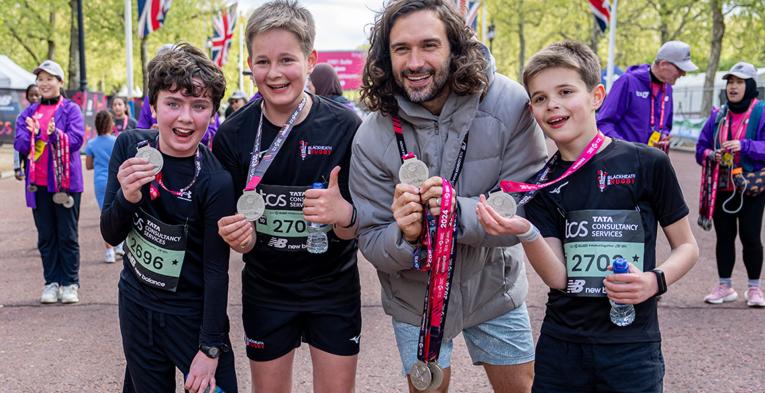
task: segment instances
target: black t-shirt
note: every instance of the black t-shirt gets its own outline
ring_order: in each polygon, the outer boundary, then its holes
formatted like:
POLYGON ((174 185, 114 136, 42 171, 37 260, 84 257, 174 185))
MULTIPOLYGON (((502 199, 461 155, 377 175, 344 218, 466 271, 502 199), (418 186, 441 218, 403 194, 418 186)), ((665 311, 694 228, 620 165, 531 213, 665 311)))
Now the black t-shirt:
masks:
MULTIPOLYGON (((655 253, 657 229, 657 222, 665 227, 686 216, 689 212, 668 156, 657 149, 615 139, 578 171, 566 179, 541 191, 526 207, 526 214, 529 220, 537 226, 544 237, 554 237, 564 241, 566 226, 565 214, 574 211, 595 209, 633 211, 639 210, 644 232, 644 253, 643 270, 648 271, 656 267, 655 253)), ((655 297, 635 306, 636 320, 629 326, 619 327, 610 322, 609 312, 610 304, 607 297, 573 297, 558 289, 550 289, 546 313, 541 332, 566 341, 589 343, 615 343, 660 341, 655 297)), ((559 161, 550 174, 550 180, 559 177, 572 163, 559 161)))
MULTIPOLYGON (((288 237, 262 235, 265 217, 255 223, 258 230, 256 245, 252 251, 244 255, 243 296, 261 304, 288 310, 311 310, 330 304, 358 301, 360 291, 356 256, 357 240, 343 240, 328 232, 329 250, 322 254, 310 254, 304 249, 291 249, 285 247, 288 237)), ((313 105, 307 117, 293 129, 259 185, 258 190, 264 197, 267 209, 279 209, 285 202, 266 188, 292 187, 297 202, 302 206, 302 191, 315 182, 328 182, 330 171, 336 166, 340 166, 339 184, 342 196, 351 202, 348 184, 352 140, 361 121, 354 114, 338 104, 311 94, 313 105)), ((214 154, 232 175, 237 198, 243 193, 261 112, 260 100, 256 100, 236 112, 220 126, 213 149, 214 154)), ((261 152, 268 150, 280 129, 263 117, 261 152)), ((295 212, 297 220, 294 225, 304 225, 299 207, 295 212)))
MULTIPOLYGON (((128 258, 124 258, 124 265, 119 284, 121 294, 151 310, 176 315, 201 315, 203 319, 200 335, 201 341, 210 345, 224 344, 229 328, 227 314, 228 272, 230 249, 217 233, 217 221, 222 217, 234 214, 235 206, 231 177, 205 146, 199 145, 201 170, 189 193, 176 197, 154 181, 155 189, 159 191, 159 198, 151 199, 148 184, 142 190, 143 198, 139 204, 133 204, 127 201, 122 193, 117 177, 119 166, 127 159, 135 156, 137 143, 147 140, 156 148, 157 130, 136 130, 122 134, 117 138, 109 166, 109 175, 100 222, 103 237, 109 244, 118 244, 126 239, 141 211, 166 224, 186 226, 187 240, 176 291, 172 292, 146 285, 137 275, 128 258)), ((166 187, 171 190, 178 190, 187 186, 195 175, 195 157, 177 158, 163 154, 162 178, 166 187)), ((126 243, 124 248, 129 249, 131 245, 126 243)))

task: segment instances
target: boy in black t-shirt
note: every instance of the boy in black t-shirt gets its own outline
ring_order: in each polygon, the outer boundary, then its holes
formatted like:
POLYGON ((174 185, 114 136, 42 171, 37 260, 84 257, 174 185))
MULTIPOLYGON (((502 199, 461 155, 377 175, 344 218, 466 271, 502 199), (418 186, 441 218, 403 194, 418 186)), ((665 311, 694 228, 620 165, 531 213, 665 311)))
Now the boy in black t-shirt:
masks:
POLYGON ((311 14, 293 1, 272 1, 255 10, 247 23, 246 38, 249 55, 248 62, 262 98, 249 103, 224 122, 219 129, 213 149, 216 156, 232 175, 236 196, 255 191, 262 197, 266 210, 260 219, 250 223, 242 213, 222 218, 219 223, 219 233, 233 249, 244 254, 245 265, 242 274, 243 322, 254 391, 291 392, 292 368, 295 350, 304 341, 309 344, 314 368, 314 390, 318 392, 353 392, 361 328, 360 289, 356 258, 356 216, 348 188, 348 178, 352 140, 360 122, 354 113, 343 106, 304 91, 305 82, 316 61, 317 54, 313 47, 315 28, 311 14), (327 224, 328 249, 320 254, 309 253, 306 246, 309 222, 327 224), (327 189, 310 189, 314 182, 328 183, 327 189), (278 153, 269 152, 273 146, 282 146, 278 153))
POLYGON ((698 258, 698 248, 687 219, 688 211, 668 156, 657 150, 605 137, 597 130, 595 112, 606 96, 600 81, 599 61, 590 49, 580 43, 564 42, 550 46, 533 56, 524 70, 524 83, 529 93, 531 110, 547 136, 555 142, 559 151, 548 166, 550 186, 542 189, 526 207, 527 220, 520 217, 504 218, 491 208, 483 197, 477 208, 478 217, 489 235, 508 234, 518 236, 533 267, 551 289, 536 353, 534 392, 662 392, 664 365, 661 350, 655 297, 689 271, 698 258), (614 302, 635 305, 636 320, 623 328, 614 324, 609 319, 610 300, 614 302), (670 256, 656 269, 655 251, 657 223, 661 225, 672 249, 670 256), (612 260, 621 256, 630 262, 630 273, 607 275, 612 260))
POLYGON ((226 392, 238 392, 233 353, 230 349, 229 324, 227 315, 229 247, 217 234, 217 220, 233 213, 234 198, 231 177, 205 146, 199 143, 225 92, 225 79, 220 69, 199 50, 187 44, 181 44, 153 59, 148 65, 151 108, 157 118, 158 130, 136 130, 119 134, 109 165, 109 174, 100 223, 103 238, 111 244, 125 243, 124 267, 119 280, 119 318, 124 352, 127 361, 124 392, 175 392, 175 368, 179 369, 186 377, 184 388, 191 392, 215 391, 216 385, 226 392))

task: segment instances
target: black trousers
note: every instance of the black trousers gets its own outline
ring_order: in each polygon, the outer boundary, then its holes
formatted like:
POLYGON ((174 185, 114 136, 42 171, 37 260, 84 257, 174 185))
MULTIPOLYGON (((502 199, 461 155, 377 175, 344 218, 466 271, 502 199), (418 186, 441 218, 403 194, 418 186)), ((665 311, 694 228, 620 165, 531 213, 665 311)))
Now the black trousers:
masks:
POLYGON ((81 197, 81 193, 73 193, 69 194, 74 198, 74 206, 70 208, 54 203, 52 199, 53 193, 48 192, 44 187, 39 187, 35 194, 36 208, 32 210, 34 219, 38 234, 38 248, 42 259, 45 284, 58 283, 63 286, 74 284, 79 284, 79 270, 80 260, 78 238, 78 223, 81 197))
MULTIPOLYGON (((184 375, 188 374, 193 359, 198 352, 200 327, 202 322, 201 316, 183 316, 152 311, 120 294, 119 299, 119 318, 124 352, 127 363, 123 393, 176 393, 175 371, 177 367, 184 375)), ((229 350, 220 355, 215 376, 216 384, 226 393, 238 392, 233 351, 229 350)), ((226 343, 231 348, 230 341, 226 343)))
MULTIPOLYGON (((722 204, 731 196, 731 192, 718 191, 716 199, 713 221, 715 230, 717 236, 716 255, 718 274, 722 279, 731 277, 736 258, 735 251, 735 241, 737 233, 741 240, 743 251, 743 259, 749 279, 759 279, 761 274, 763 262, 763 248, 761 240, 761 234, 763 214, 765 207, 765 193, 752 197, 744 195, 742 208, 735 214, 725 213, 722 208, 722 204)), ((740 204, 740 194, 736 194, 726 205, 727 210, 735 210, 740 204)))

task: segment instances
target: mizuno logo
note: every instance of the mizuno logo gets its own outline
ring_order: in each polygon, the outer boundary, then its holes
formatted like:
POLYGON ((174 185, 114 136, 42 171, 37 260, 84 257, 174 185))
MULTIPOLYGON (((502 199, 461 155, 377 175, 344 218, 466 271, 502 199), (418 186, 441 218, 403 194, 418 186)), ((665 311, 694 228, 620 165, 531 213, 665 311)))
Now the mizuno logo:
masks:
POLYGON ((351 341, 358 345, 360 341, 360 334, 349 339, 351 341))
POLYGON ((550 191, 549 190, 549 194, 559 194, 561 193, 561 189, 566 186, 569 182, 567 180, 566 182, 561 184, 557 187, 550 191))

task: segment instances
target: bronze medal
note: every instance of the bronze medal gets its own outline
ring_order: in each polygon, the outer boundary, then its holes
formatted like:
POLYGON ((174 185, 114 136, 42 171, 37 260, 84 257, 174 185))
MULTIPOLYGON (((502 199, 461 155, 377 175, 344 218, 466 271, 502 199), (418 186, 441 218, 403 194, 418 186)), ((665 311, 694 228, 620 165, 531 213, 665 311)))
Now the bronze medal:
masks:
POLYGON ((517 208, 517 204, 514 198, 510 195, 502 191, 498 191, 490 194, 487 200, 487 204, 493 208, 497 213, 506 218, 512 217, 516 214, 517 208))
POLYGON ((418 360, 414 364, 409 374, 412 385, 419 391, 423 391, 429 388, 432 382, 432 378, 431 371, 427 364, 422 361, 418 360))
POLYGON ((256 191, 245 191, 241 197, 237 200, 237 213, 244 215, 247 221, 256 221, 262 216, 265 210, 265 202, 260 194, 256 191))

